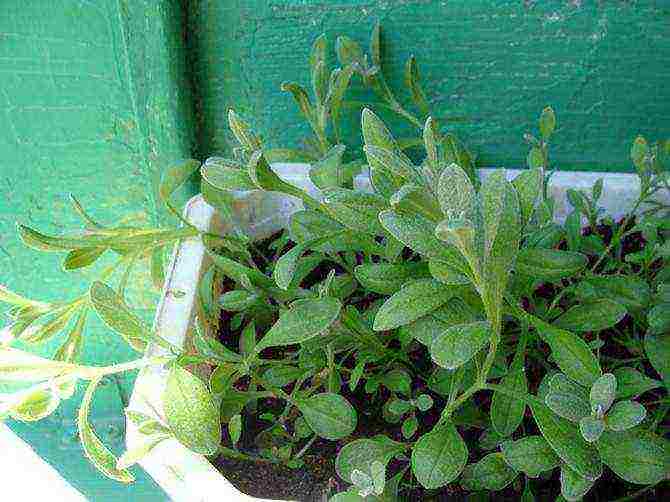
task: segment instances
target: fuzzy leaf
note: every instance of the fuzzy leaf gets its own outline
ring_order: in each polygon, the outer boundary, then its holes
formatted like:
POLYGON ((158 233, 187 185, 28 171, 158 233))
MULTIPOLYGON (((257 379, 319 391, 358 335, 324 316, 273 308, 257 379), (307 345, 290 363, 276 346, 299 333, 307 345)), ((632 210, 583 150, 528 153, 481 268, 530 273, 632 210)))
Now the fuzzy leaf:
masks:
POLYGON ((509 465, 517 471, 523 472, 530 477, 538 477, 542 472, 550 470, 556 467, 560 464, 560 459, 554 452, 545 439, 541 436, 528 436, 515 441, 507 441, 502 444, 501 449, 504 459, 509 465))
POLYGON ((310 428, 320 437, 332 440, 339 440, 349 435, 354 431, 357 421, 357 417, 356 412, 349 402, 339 394, 327 393, 320 393, 305 399, 296 400, 295 404, 302 414, 310 428))
POLYGON ((455 480, 464 468, 467 461, 468 453, 467 446, 453 424, 446 424, 422 436, 415 444, 412 452, 411 463, 413 472, 420 484, 427 489, 435 489, 443 486, 455 480))
POLYGON ((589 415, 581 419, 579 423, 579 428, 583 438, 588 442, 592 443, 598 440, 605 428, 605 424, 603 420, 599 418, 589 415))
POLYGON ((564 464, 562 464, 560 477, 561 491, 562 496, 567 500, 571 502, 575 502, 581 500, 584 495, 593 487, 594 481, 585 478, 581 476, 564 464))
POLYGON ((258 343, 255 349, 257 353, 268 347, 290 345, 304 342, 322 333, 329 328, 339 315, 341 307, 341 302, 334 298, 327 297, 318 299, 304 299, 293 302, 291 309, 281 314, 279 319, 258 343))
POLYGON ((454 369, 459 367, 466 363, 483 347, 487 344, 491 336, 490 326, 488 322, 472 322, 474 323, 456 325, 449 328, 443 333, 435 338, 432 343, 430 350, 433 361, 440 366, 449 369, 454 369))
POLYGON ((606 424, 608 428, 614 431, 622 431, 633 428, 642 422, 646 416, 646 410, 644 406, 637 402, 628 400, 615 403, 606 416, 606 424))
POLYGON ((542 169, 537 168, 533 169, 525 170, 515 177, 512 183, 518 195, 520 207, 522 224, 524 225, 529 222, 535 207, 535 205, 541 193, 544 179, 542 169))
POLYGON ((618 432, 604 431, 596 445, 602 461, 621 478, 631 483, 647 485, 657 483, 665 479, 670 471, 670 441, 649 432, 641 431, 632 431, 618 432))
POLYGON ((185 369, 175 364, 170 370, 162 400, 166 419, 171 431, 180 442, 194 452, 206 455, 213 455, 218 449, 221 438, 221 430, 219 409, 204 383, 197 377, 185 369))
POLYGON ((612 373, 605 373, 592 384, 590 391, 590 401, 592 412, 600 414, 601 417, 611 406, 615 399, 617 383, 616 378, 612 373))
POLYGON ((387 299, 376 314, 374 322, 374 330, 379 331, 389 330, 412 322, 444 304, 458 292, 455 288, 449 287, 433 279, 420 279, 408 283, 399 291, 387 299))
POLYGON ((633 368, 625 367, 614 369, 613 372, 617 381, 617 388, 616 399, 627 399, 635 397, 648 391, 662 386, 662 383, 646 376, 633 368))
POLYGON ((461 480, 461 486, 467 490, 476 491, 486 490, 493 491, 502 490, 516 478, 517 472, 506 463, 501 453, 490 453, 475 464, 467 466, 463 473, 461 480))
POLYGON ((424 278, 430 277, 424 263, 413 263, 408 263, 391 264, 387 263, 370 263, 357 266, 354 270, 354 274, 359 283, 365 288, 377 293, 388 295, 393 294, 400 290, 405 283, 411 279, 424 278))
POLYGON ((102 378, 98 377, 91 380, 83 397, 81 406, 78 413, 78 427, 79 437, 85 453, 87 457, 93 464, 98 469, 108 477, 126 484, 134 481, 134 478, 130 472, 124 469, 117 469, 117 459, 112 453, 100 440, 89 423, 88 417, 92 399, 95 390, 101 379, 102 378))
POLYGON ((587 257, 580 253, 541 248, 532 248, 526 247, 517 254, 516 271, 535 278, 552 281, 573 276, 583 269, 587 264, 587 257))
POLYGON ((647 334, 644 338, 644 348, 650 363, 653 367, 662 377, 665 383, 666 387, 670 388, 670 333, 660 333, 658 334, 647 334))
POLYGON ((437 190, 437 197, 444 215, 448 218, 453 218, 470 217, 473 205, 475 201, 475 193, 474 188, 468 176, 463 169, 454 163, 446 167, 441 173, 438 181, 437 190))
POLYGON ((373 462, 381 462, 385 467, 394 456, 403 452, 406 447, 401 443, 396 442, 384 436, 379 435, 371 438, 357 439, 346 444, 338 453, 335 465, 337 473, 342 480, 346 482, 351 482, 351 475, 354 470, 358 470, 362 472, 368 473, 373 462))
MULTIPOLYGON (((523 420, 526 407, 524 401, 499 392, 494 392, 491 403, 490 411, 491 421, 494 428, 497 433, 504 437, 509 436, 517 429, 523 420)), ((528 390, 528 385, 526 376, 524 371, 521 369, 512 371, 501 379, 500 385, 504 387, 515 394, 522 396, 527 394, 528 390)))
POLYGON ((611 327, 615 325, 624 318, 627 313, 625 307, 618 303, 607 299, 603 299, 592 302, 576 304, 554 321, 555 325, 563 329, 580 332, 591 331, 600 331, 611 327))
POLYGON ((543 404, 534 401, 531 408, 535 420, 543 436, 561 460, 583 477, 593 481, 600 477, 602 469, 598 453, 593 446, 584 441, 577 426, 571 422, 556 415, 543 404))

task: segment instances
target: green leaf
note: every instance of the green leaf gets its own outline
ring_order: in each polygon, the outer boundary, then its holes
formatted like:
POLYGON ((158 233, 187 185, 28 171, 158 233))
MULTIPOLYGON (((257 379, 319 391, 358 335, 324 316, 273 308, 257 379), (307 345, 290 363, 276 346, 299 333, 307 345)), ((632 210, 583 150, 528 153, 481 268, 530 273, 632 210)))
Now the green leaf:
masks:
POLYGON ((167 423, 174 435, 181 443, 194 452, 206 455, 213 455, 218 450, 221 438, 221 430, 219 409, 204 383, 197 377, 185 369, 175 364, 171 369, 168 375, 166 387, 162 396, 162 400, 167 423))
POLYGON ((164 261, 164 250, 162 247, 158 247, 152 250, 150 261, 150 272, 153 284, 156 289, 162 290, 164 283, 165 278, 164 261))
POLYGON ((409 159, 397 152, 373 145, 365 145, 364 149, 369 165, 374 169, 381 172, 386 172, 388 175, 402 178, 406 180, 420 181, 420 177, 416 169, 409 159))
POLYGON ((605 427, 604 421, 600 418, 589 415, 581 419, 579 423, 579 428, 583 438, 590 443, 596 442, 600 437, 605 427))
POLYGON ((76 365, 67 362, 52 360, 34 355, 25 351, 7 347, 0 346, 0 381, 19 382, 37 382, 47 380, 67 373, 76 370, 76 365))
POLYGON ((646 416, 646 410, 644 406, 637 402, 628 400, 616 402, 607 414, 605 419, 607 427, 614 431, 622 431, 633 428, 642 422, 646 416))
POLYGON ((359 44, 350 38, 345 36, 339 36, 336 41, 336 51, 339 62, 343 67, 355 63, 362 64, 363 60, 363 54, 359 44))
POLYGON ((283 193, 293 196, 301 200, 308 208, 319 208, 320 206, 318 202, 310 196, 307 192, 284 181, 271 169, 264 156, 262 151, 258 150, 252 154, 248 164, 248 168, 249 176, 253 182, 259 189, 283 193))
POLYGON ((309 176, 314 185, 321 189, 341 187, 346 181, 350 182, 353 177, 349 176, 345 180, 345 173, 342 164, 343 156, 346 146, 339 144, 334 146, 316 163, 312 166, 309 172, 309 176))
POLYGON ((359 283, 365 288, 376 293, 388 295, 393 294, 400 290, 404 284, 411 279, 424 278, 430 277, 424 263, 417 263, 408 262, 399 264, 379 263, 370 263, 357 266, 354 270, 354 274, 359 283))
POLYGON ((361 126, 365 145, 370 145, 385 149, 394 152, 400 152, 399 148, 395 140, 386 125, 368 108, 364 108, 362 112, 362 122, 361 126))
POLYGON ((22 332, 18 337, 21 341, 29 343, 42 343, 48 341, 63 330, 69 322, 72 317, 80 310, 76 308, 69 307, 62 310, 57 310, 55 315, 48 321, 41 324, 31 323, 30 328, 22 332))
POLYGON ((130 472, 124 469, 117 469, 117 459, 112 453, 100 440, 95 433, 88 421, 88 417, 92 399, 95 390, 102 377, 96 377, 90 381, 83 398, 81 406, 78 413, 78 431, 80 440, 85 454, 95 467, 108 477, 126 484, 134 481, 134 478, 130 472))
POLYGON ((574 502, 581 500, 584 495, 593 487, 594 481, 585 478, 581 476, 564 464, 562 464, 561 467, 560 481, 561 485, 561 494, 567 501, 574 502))
POLYGON ((12 405, 10 412, 12 418, 26 422, 38 421, 52 414, 60 404, 61 400, 57 392, 52 389, 30 389, 23 394, 21 398, 12 405))
POLYGON ((410 90, 410 94, 415 105, 420 109, 423 114, 429 113, 429 105, 420 83, 420 77, 418 67, 414 55, 411 55, 406 64, 405 69, 405 85, 410 90))
POLYGON ((445 304, 437 309, 409 324, 402 327, 401 329, 409 331, 410 335, 428 347, 432 345, 434 339, 441 335, 450 327, 461 324, 466 324, 483 320, 483 315, 468 305, 460 298, 455 297, 451 299, 445 304))
POLYGON ((401 214, 391 210, 380 212, 379 217, 382 226, 392 235, 406 246, 416 252, 429 258, 441 259, 450 262, 455 252, 458 253, 453 247, 451 252, 446 245, 434 235, 436 225, 425 217, 417 214, 401 214))
POLYGON ((615 325, 624 318, 627 312, 624 306, 611 300, 605 299, 592 302, 577 304, 570 308, 554 321, 555 325, 560 328, 579 332, 604 330, 615 325))
POLYGON ((592 384, 590 391, 590 402, 592 412, 601 416, 610 408, 615 399, 617 383, 616 378, 612 373, 605 373, 592 384))
POLYGON ((516 478, 517 472, 506 463, 501 453, 490 453, 475 464, 469 466, 463 471, 463 475, 461 479, 461 485, 464 489, 474 491, 486 490, 495 491, 502 490, 516 478))
POLYGON ((228 423, 228 430, 231 440, 232 444, 237 444, 241 436, 242 428, 242 418, 240 414, 235 414, 228 423))
POLYGON ((169 439, 171 436, 167 434, 158 434, 145 440, 141 443, 130 450, 125 451, 119 458, 117 462, 116 468, 120 470, 126 469, 137 463, 143 458, 156 446, 165 439, 169 439))
POLYGON ((544 140, 548 139, 554 131, 556 124, 556 118, 553 109, 550 107, 546 107, 542 112, 539 121, 539 129, 542 136, 544 140))
POLYGON ((175 191, 199 169, 201 164, 198 160, 188 159, 169 167, 168 169, 163 172, 159 188, 159 196, 165 201, 167 201, 175 191))
POLYGON ((415 444, 412 452, 411 461, 412 471, 421 485, 428 489, 435 489, 443 486, 455 480, 464 468, 467 461, 468 453, 467 446, 453 424, 447 424, 436 428, 422 436, 415 444))
POLYGON ((315 111, 312 106, 310 99, 305 89, 295 82, 283 82, 280 87, 282 91, 289 92, 291 93, 303 116, 309 121, 313 121, 315 117, 315 111))
POLYGON ((434 169, 438 166, 438 158, 437 139, 439 134, 435 120, 429 116, 426 120, 423 130, 423 141, 427 156, 426 160, 430 166, 434 169))
POLYGON ((517 254, 516 271, 532 277, 544 280, 555 281, 564 278, 570 277, 581 271, 587 264, 587 257, 580 253, 541 248, 533 248, 525 247, 517 254))
POLYGON ((617 381, 617 388, 616 399, 627 399, 635 397, 648 391, 662 386, 661 382, 648 377, 633 368, 627 367, 621 367, 612 371, 617 381))
POLYGON ((274 387, 283 387, 300 378, 306 371, 300 367, 284 365, 273 365, 264 372, 263 376, 264 380, 274 387))
POLYGON ((559 373, 550 378, 549 384, 549 388, 544 399, 547 406, 558 415, 573 422, 578 422, 584 417, 590 414, 590 406, 589 397, 586 391, 576 383, 568 379, 565 375, 559 373))
POLYGON ((200 171, 203 182, 209 185, 209 189, 225 192, 236 190, 248 191, 257 189, 246 170, 241 169, 218 163, 208 163, 201 167, 200 171))
POLYGON ((386 300, 375 316, 374 325, 374 330, 381 331, 393 329, 412 322, 442 305, 457 294, 458 290, 447 286, 433 279, 418 279, 404 285, 402 289, 386 300))
POLYGON ((454 369, 459 367, 466 363, 481 349, 488 343, 491 336, 491 331, 490 324, 484 321, 458 325, 450 327, 442 334, 434 338, 430 350, 433 361, 440 366, 449 369, 454 369))
POLYGON ((338 455, 335 464, 336 471, 340 478, 346 482, 351 482, 351 476, 354 470, 358 470, 362 472, 368 473, 373 462, 379 462, 386 466, 391 459, 396 455, 401 453, 405 450, 405 446, 401 443, 396 442, 382 435, 378 435, 371 438, 359 439, 350 442, 343 446, 338 455))
POLYGON ((83 334, 89 309, 85 307, 80 309, 76 320, 69 332, 65 341, 60 346, 53 357, 54 360, 70 362, 76 361, 82 353, 84 338, 83 334))
POLYGON ((298 261, 303 254, 309 249, 318 246, 327 242, 332 238, 342 234, 341 233, 324 236, 297 244, 294 247, 279 258, 276 263, 273 272, 273 278, 278 286, 285 291, 292 285, 298 265, 298 261))
POLYGON ((635 430, 633 431, 617 432, 605 431, 596 444, 602 460, 617 476, 631 483, 647 485, 657 483, 666 478, 670 468, 670 441, 649 432, 635 430))
POLYGON ((640 172, 644 171, 645 165, 645 161, 648 155, 649 151, 649 147, 647 142, 644 137, 638 136, 634 141, 630 153, 631 159, 637 168, 640 172))
POLYGON ((430 220, 437 221, 441 219, 441 212, 436 199, 422 184, 410 183, 406 183, 390 197, 389 202, 394 209, 400 212, 410 213, 414 212, 422 215, 426 217, 430 220))
POLYGON ((538 402, 532 402, 531 409, 535 420, 543 436, 561 460, 583 477, 593 481, 600 477, 602 473, 602 468, 598 454, 594 446, 584 441, 577 426, 571 422, 554 414, 548 407, 538 402))
POLYGON ((412 380, 410 376, 406 371, 397 369, 386 372, 381 379, 381 383, 391 391, 401 393, 409 396, 411 393, 411 386, 412 380))
POLYGON ((670 388, 670 333, 657 334, 647 334, 644 338, 644 348, 650 363, 653 367, 662 377, 666 386, 670 388))
POLYGON ((168 343, 149 329, 127 306, 121 297, 109 286, 96 280, 91 284, 89 295, 95 311, 108 327, 120 335, 136 350, 141 351, 145 349, 148 342, 155 342, 164 347, 168 343))
POLYGON ((402 435, 406 439, 410 439, 415 434, 418 429, 418 421, 416 416, 412 415, 403 421, 401 428, 402 435))
POLYGON ((100 248, 91 247, 93 248, 83 248, 72 250, 67 254, 63 262, 63 270, 68 271, 84 268, 94 263, 106 250, 104 247, 100 248))
POLYGON ((514 470, 523 472, 529 476, 534 478, 539 476, 542 472, 547 471, 559 466, 560 460, 546 441, 542 436, 528 436, 515 441, 507 441, 502 444, 501 449, 504 459, 514 470))
POLYGON ((259 295, 251 291, 245 290, 233 290, 227 292, 220 296, 219 301, 219 306, 226 311, 236 312, 245 311, 259 300, 259 295))
POLYGON ((389 206, 384 198, 376 194, 363 192, 341 188, 334 188, 324 191, 324 203, 331 209, 332 217, 338 221, 346 227, 359 232, 363 232, 372 235, 384 235, 384 228, 379 224, 378 214, 389 206))
POLYGON ((555 327, 533 316, 525 317, 533 324, 541 338, 550 346, 554 360, 560 369, 572 380, 590 388, 593 383, 602 373, 598 359, 594 356, 588 344, 582 339, 567 331, 555 327))
POLYGON ((203 333, 201 329, 198 328, 196 324, 194 339, 194 345, 198 353, 198 354, 217 362, 225 362, 236 363, 242 361, 242 356, 230 350, 213 337, 203 333))
POLYGON ((228 116, 229 125, 232 132, 242 147, 251 152, 261 148, 261 141, 248 124, 241 119, 232 109, 229 109, 228 116))
MULTIPOLYGON (((520 425, 524 417, 526 406, 524 401, 499 392, 494 392, 492 398, 490 410, 491 422, 496 432, 502 436, 510 436, 520 425)), ((516 395, 523 396, 527 394, 528 390, 528 385, 526 376, 522 367, 518 370, 513 370, 501 379, 500 386, 505 388, 516 395)))
POLYGON ((521 219, 523 226, 529 222, 534 211, 535 205, 542 191, 544 178, 542 169, 537 168, 533 169, 525 170, 516 176, 512 183, 517 193, 519 200, 521 215, 521 219))
POLYGON ((448 285, 463 285, 468 284, 471 282, 470 278, 463 274, 457 269, 450 264, 440 260, 432 259, 429 262, 429 269, 432 276, 441 282, 448 285))
POLYGON ((437 197, 444 215, 448 218, 467 218, 471 216, 475 199, 475 193, 473 185, 468 176, 462 168, 454 163, 444 168, 440 175, 437 186, 437 197))
POLYGON ((291 304, 290 310, 283 312, 278 320, 259 342, 254 350, 258 353, 267 347, 291 345, 304 342, 322 333, 329 328, 338 317, 341 309, 341 302, 334 298, 326 297, 318 299, 307 299, 297 300, 291 304))
POLYGON ((527 164, 530 169, 536 169, 546 167, 544 164, 544 159, 543 154, 541 149, 536 146, 532 147, 527 156, 527 164))
POLYGON ((342 396, 338 394, 328 393, 320 393, 305 399, 299 399, 294 402, 310 427, 319 437, 332 440, 339 440, 351 434, 355 429, 357 422, 357 417, 356 412, 349 402, 342 396))
POLYGON ((601 299, 608 299, 616 302, 633 311, 641 309, 648 305, 651 298, 651 294, 649 286, 645 281, 640 278, 630 274, 623 275, 600 275, 586 278, 578 283, 573 291, 579 300, 586 301, 593 301, 601 299))
POLYGON ((425 412, 432 408, 433 404, 433 400, 431 396, 427 394, 420 394, 416 399, 416 406, 420 411, 425 412))

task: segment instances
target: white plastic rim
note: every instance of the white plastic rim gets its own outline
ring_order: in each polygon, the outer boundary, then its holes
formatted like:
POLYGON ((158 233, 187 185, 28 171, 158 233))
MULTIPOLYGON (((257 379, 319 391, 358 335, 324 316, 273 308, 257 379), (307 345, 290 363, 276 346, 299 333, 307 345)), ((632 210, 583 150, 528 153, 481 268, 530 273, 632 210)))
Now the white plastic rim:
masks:
MULTIPOLYGON (((141 460, 140 464, 165 491, 169 498, 175 502, 256 501, 263 500, 240 493, 204 456, 193 453, 175 440, 167 440, 160 444, 141 460)), ((168 269, 162 297, 155 315, 154 326, 156 332, 176 346, 181 347, 188 343, 196 308, 196 296, 198 283, 207 263, 205 248, 198 237, 181 241, 176 247, 168 269)), ((550 191, 557 201, 556 220, 563 220, 571 210, 565 194, 569 188, 590 189, 599 177, 604 179, 604 186, 600 204, 615 219, 629 212, 639 194, 640 186, 638 176, 631 174, 592 173, 563 171, 555 173, 550 182, 550 191)), ((260 238, 267 236, 285 226, 291 213, 302 207, 301 203, 289 197, 253 192, 242 194, 236 201, 236 224, 248 230, 250 235, 260 238)), ((164 368, 150 367, 141 371, 137 378, 128 408, 150 415, 162 414, 161 396, 166 382, 167 373, 164 368)), ((185 218, 200 229, 224 232, 231 228, 231 222, 220 221, 214 209, 199 195, 188 201, 184 211, 185 218)), ((277 164, 272 167, 285 180, 318 196, 318 191, 308 178, 309 164, 277 164)), ((130 449, 144 441, 132 422, 128 421, 126 441, 130 449)), ((363 190, 370 189, 368 176, 358 176, 355 181, 356 187, 363 190)), ((165 350, 153 345, 147 348, 147 357, 163 354, 165 350)), ((508 169, 507 174, 510 179, 521 171, 508 169)), ((484 169, 479 172, 484 177, 492 170, 484 169)), ((664 201, 670 203, 670 198, 665 194, 664 201)))

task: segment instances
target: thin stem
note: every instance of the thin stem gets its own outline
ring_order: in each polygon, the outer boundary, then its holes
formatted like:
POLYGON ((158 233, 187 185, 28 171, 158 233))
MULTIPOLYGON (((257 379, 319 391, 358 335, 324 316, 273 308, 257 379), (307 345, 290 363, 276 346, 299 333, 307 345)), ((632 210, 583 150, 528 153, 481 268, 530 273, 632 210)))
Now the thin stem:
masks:
POLYGON ((304 455, 317 439, 317 435, 315 434, 305 445, 296 455, 294 458, 297 459, 301 458, 303 454, 304 455))

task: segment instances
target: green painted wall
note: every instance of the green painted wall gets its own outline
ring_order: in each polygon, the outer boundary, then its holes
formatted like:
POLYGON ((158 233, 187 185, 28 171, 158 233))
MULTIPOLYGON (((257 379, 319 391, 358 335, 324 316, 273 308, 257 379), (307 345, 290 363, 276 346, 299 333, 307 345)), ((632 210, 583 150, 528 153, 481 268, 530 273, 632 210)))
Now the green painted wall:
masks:
MULTIPOLYGON (((59 263, 62 256, 42 254, 25 248, 17 239, 14 222, 20 221, 52 233, 82 226, 66 201, 70 191, 101 221, 114 222, 129 215, 158 223, 164 218, 153 190, 160 167, 175 159, 190 156, 192 141, 191 95, 185 67, 182 10, 172 8, 174 1, 110 0, 82 1, 4 0, 0 6, 0 282, 27 295, 47 300, 83 293, 93 271, 74 274, 60 272, 59 263)), ((97 501, 164 501, 164 496, 142 469, 135 469, 139 482, 127 487, 102 477, 84 458, 76 437, 75 415, 80 398, 74 397, 49 419, 31 424, 11 423, 11 427, 90 499, 97 501)), ((93 422, 105 443, 119 451, 123 446, 123 396, 128 394, 131 381, 123 381, 100 388, 94 405, 93 422)), ((135 356, 108 331, 94 323, 86 337, 86 361, 102 363, 128 359, 135 356)), ((133 285, 135 304, 151 310, 157 294, 143 291, 141 282, 133 285)), ((53 343, 42 351, 49 353, 56 349, 53 343)))
POLYGON ((336 35, 347 34, 366 48, 374 22, 381 21, 386 49, 386 76, 397 85, 402 81, 404 63, 410 55, 415 53, 436 117, 463 116, 468 122, 453 127, 480 156, 482 165, 511 167, 523 165, 527 149, 522 140, 523 133, 536 127, 536 118, 547 103, 555 108, 559 121, 554 158, 559 168, 611 171, 630 170, 629 145, 639 132, 651 138, 667 136, 670 130, 670 87, 666 83, 670 74, 670 3, 663 1, 633 0, 448 0, 340 0, 336 2, 295 0, 201 0, 193 9, 199 16, 195 24, 199 35, 199 87, 203 104, 204 136, 212 151, 224 151, 227 145, 226 110, 232 106, 254 119, 271 144, 294 144, 304 131, 291 97, 278 89, 283 80, 295 80, 309 88, 307 61, 308 48, 317 35, 325 31, 333 48, 336 35))
MULTIPOLYGON (((487 165, 519 166, 526 154, 521 135, 534 126, 539 111, 548 103, 557 110, 560 125, 555 152, 556 164, 565 169, 629 170, 628 147, 636 133, 665 138, 670 130, 670 86, 670 4, 659 1, 596 1, 364 0, 217 0, 3 0, 0 4, 0 282, 28 295, 47 300, 83 292, 94 270, 72 275, 59 271, 60 256, 40 254, 22 247, 15 234, 16 220, 56 234, 80 224, 66 202, 70 191, 102 221, 114 222, 125 216, 160 223, 167 220, 153 191, 160 168, 179 157, 219 153, 229 149, 225 113, 231 105, 255 121, 267 140, 274 145, 294 144, 305 131, 290 97, 279 90, 280 82, 291 79, 307 84, 307 49, 318 34, 326 32, 332 44, 338 34, 347 34, 365 45, 376 20, 383 24, 387 75, 395 84, 401 83, 404 61, 413 52, 417 57, 436 117, 463 116, 468 120, 453 126, 487 165), (196 63, 186 65, 189 49, 196 63)), ((10 425, 93 501, 164 500, 154 483, 138 469, 139 482, 127 488, 100 477, 81 455, 74 422, 76 397, 42 423, 10 425)), ((95 401, 93 421, 106 443, 122 449, 123 428, 122 409, 132 378, 104 385, 95 401)), ((129 359, 134 355, 105 330, 94 324, 88 333, 86 359, 102 363, 129 359)), ((141 276, 132 286, 132 301, 150 316, 156 296, 141 276)), ((356 99, 370 97, 358 87, 353 94, 356 99)), ((356 124, 357 108, 351 110, 350 130, 356 124)), ((412 131, 394 121, 402 136, 412 131)))

